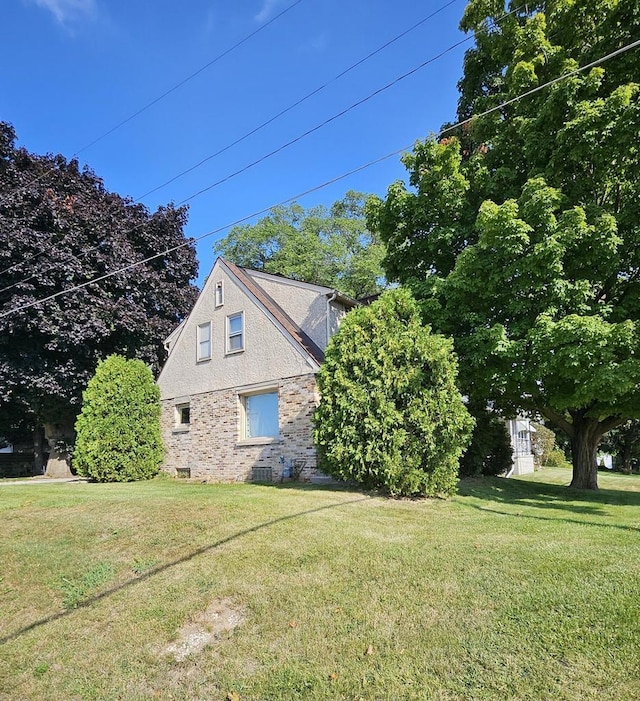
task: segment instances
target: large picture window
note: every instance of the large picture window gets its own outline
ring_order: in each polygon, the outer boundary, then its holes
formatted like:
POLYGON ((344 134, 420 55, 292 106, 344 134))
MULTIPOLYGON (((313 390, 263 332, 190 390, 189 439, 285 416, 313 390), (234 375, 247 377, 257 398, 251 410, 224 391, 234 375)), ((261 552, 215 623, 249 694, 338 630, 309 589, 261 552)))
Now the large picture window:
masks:
POLYGON ((244 414, 243 439, 277 437, 279 436, 278 391, 271 391, 258 394, 245 395, 241 397, 244 414))
POLYGON ((207 322, 197 326, 197 361, 209 360, 211 357, 211 322, 207 322))

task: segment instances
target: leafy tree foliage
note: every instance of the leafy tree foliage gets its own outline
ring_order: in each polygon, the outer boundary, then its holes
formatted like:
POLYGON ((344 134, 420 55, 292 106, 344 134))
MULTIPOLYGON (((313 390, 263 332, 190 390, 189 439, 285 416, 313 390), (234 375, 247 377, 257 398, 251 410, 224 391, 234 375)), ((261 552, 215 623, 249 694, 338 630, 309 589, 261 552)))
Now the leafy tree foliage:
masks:
POLYGON ((473 477, 481 475, 490 476, 499 475, 507 472, 512 466, 513 451, 510 438, 506 424, 496 413, 487 409, 485 405, 479 404, 469 406, 469 410, 475 422, 470 444, 461 458, 459 473, 460 477, 473 477))
POLYGON ((640 464, 640 420, 633 420, 611 431, 604 439, 601 448, 605 451, 613 455, 614 461, 614 469, 629 474, 634 470, 638 471, 640 464))
POLYGON ((532 433, 531 442, 536 464, 539 466, 546 466, 552 451, 557 450, 555 432, 542 424, 532 422, 532 426, 536 431, 532 433))
POLYGON ((157 368, 165 357, 161 342, 189 311, 198 293, 190 281, 198 273, 194 248, 190 246, 51 301, 25 309, 19 308, 184 242, 183 230, 187 210, 169 205, 152 214, 143 206, 109 191, 92 171, 59 155, 38 156, 16 146, 13 127, 0 122, 0 314, 9 313, 0 319, 0 415, 7 417, 3 423, 18 423, 27 419, 33 426, 51 421, 71 429, 80 403, 81 395, 99 360, 114 352, 141 359, 157 368))
POLYGON ((379 293, 384 285, 384 275, 381 265, 384 249, 377 237, 367 230, 364 218, 365 195, 351 191, 342 200, 335 202, 329 211, 322 205, 306 210, 296 203, 275 208, 255 225, 237 226, 216 245, 216 253, 241 266, 334 288, 351 297, 359 298, 379 293))
POLYGON ((536 411, 567 434, 572 444, 573 487, 597 488, 596 450, 603 434, 640 413, 640 361, 637 356, 640 324, 640 151, 636 146, 640 132, 640 109, 637 50, 612 59, 509 104, 505 102, 603 56, 640 36, 640 7, 635 0, 540 0, 531 4, 510 3, 507 18, 501 0, 472 0, 467 7, 460 27, 477 32, 476 46, 466 54, 458 112, 460 121, 504 104, 491 114, 476 117, 445 139, 420 143, 403 160, 409 171, 409 188, 400 182, 390 186, 386 200, 370 202, 368 224, 387 244, 386 270, 390 278, 409 284, 425 303, 425 313, 439 331, 455 336, 464 390, 476 400, 492 400, 503 412, 536 411))
POLYGON ((344 319, 338 332, 330 341, 318 379, 321 401, 315 415, 315 437, 322 469, 339 479, 354 480, 365 487, 380 489, 392 495, 448 495, 456 490, 459 457, 466 446, 473 424, 456 386, 457 369, 451 342, 422 325, 418 307, 408 291, 398 289, 386 292, 370 306, 353 310, 344 319))
POLYGON ((129 360, 117 355, 111 355, 99 364, 83 395, 83 405, 76 423, 77 436, 73 459, 74 466, 79 474, 101 482, 131 481, 150 478, 157 474, 164 456, 160 427, 160 393, 149 367, 139 360, 129 360))

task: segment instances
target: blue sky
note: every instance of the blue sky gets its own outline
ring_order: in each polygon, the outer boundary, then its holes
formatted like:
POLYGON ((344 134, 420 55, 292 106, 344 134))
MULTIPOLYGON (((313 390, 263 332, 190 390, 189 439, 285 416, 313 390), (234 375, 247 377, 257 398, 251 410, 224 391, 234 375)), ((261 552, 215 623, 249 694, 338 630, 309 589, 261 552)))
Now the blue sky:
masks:
MULTIPOLYGON (((0 14, 3 30, 0 46, 0 119, 13 123, 20 143, 33 152, 75 155, 104 179, 107 188, 136 199, 239 138, 446 4, 447 0, 340 0, 303 0, 271 24, 265 25, 295 0, 157 0, 152 3, 129 0, 4 0, 0 14), (263 25, 264 29, 148 109, 90 147, 83 148, 263 25)), ((468 42, 257 166, 191 200, 187 235, 198 236, 268 207, 436 132, 444 121, 454 119, 463 56, 468 42)), ((151 210, 170 201, 177 203, 242 168, 331 117, 464 39, 457 27, 466 2, 457 0, 412 32, 246 140, 142 200, 151 210)), ((383 195, 392 182, 406 175, 398 157, 393 158, 298 200, 304 207, 332 203, 351 189, 383 195)), ((201 282, 215 260, 211 247, 224 232, 198 243, 201 282)))

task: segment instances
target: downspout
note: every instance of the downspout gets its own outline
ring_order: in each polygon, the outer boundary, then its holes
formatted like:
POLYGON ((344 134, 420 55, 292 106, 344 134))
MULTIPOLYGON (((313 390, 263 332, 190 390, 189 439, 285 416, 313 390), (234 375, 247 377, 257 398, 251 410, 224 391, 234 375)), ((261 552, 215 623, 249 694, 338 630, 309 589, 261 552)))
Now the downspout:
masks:
POLYGON ((330 338, 330 316, 331 302, 335 300, 338 294, 338 292, 334 290, 330 297, 327 298, 326 326, 326 345, 328 345, 330 338))

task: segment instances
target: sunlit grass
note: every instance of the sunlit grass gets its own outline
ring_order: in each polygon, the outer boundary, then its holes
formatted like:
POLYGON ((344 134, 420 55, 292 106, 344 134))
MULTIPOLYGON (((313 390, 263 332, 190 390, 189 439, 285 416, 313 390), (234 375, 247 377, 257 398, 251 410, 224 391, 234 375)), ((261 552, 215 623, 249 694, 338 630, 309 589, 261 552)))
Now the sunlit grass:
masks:
POLYGON ((600 493, 572 492, 560 486, 571 478, 567 470, 546 470, 522 480, 491 479, 463 482, 458 496, 448 501, 391 501, 354 492, 314 488, 194 484, 163 481, 112 485, 68 484, 0 486, 0 639, 0 699, 174 699, 178 700, 223 699, 234 692, 242 699, 634 699, 640 698, 640 477, 600 474, 600 493), (242 612, 244 623, 180 663, 164 652, 167 645, 215 599, 228 599, 242 612))

